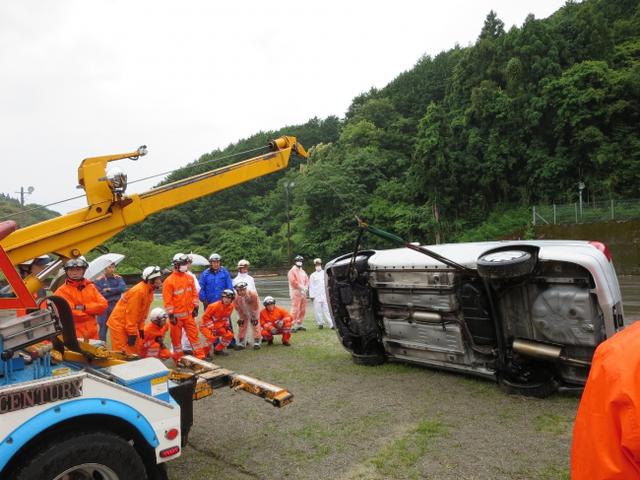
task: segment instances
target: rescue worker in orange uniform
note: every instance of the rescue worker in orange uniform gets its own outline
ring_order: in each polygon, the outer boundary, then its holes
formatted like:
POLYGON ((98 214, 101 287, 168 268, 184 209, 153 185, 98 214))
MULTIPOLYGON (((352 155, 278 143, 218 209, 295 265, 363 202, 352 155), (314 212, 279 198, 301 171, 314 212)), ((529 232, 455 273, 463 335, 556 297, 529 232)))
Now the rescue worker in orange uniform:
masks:
POLYGON ((309 285, 309 277, 302 267, 304 258, 299 255, 295 257, 295 263, 288 272, 288 278, 290 297, 292 301, 292 306, 291 315, 293 323, 293 327, 292 331, 307 330, 303 325, 306 310, 307 296, 309 285))
POLYGON ((65 283, 58 288, 53 294, 64 298, 70 306, 72 311, 77 337, 86 340, 92 339, 99 340, 97 317, 107 309, 108 305, 107 300, 100 294, 98 290, 92 282, 83 278, 88 265, 87 261, 82 257, 78 257, 67 261, 63 267, 66 275, 65 283))
POLYGON ((260 322, 262 329, 262 338, 267 341, 268 345, 273 345, 273 335, 282 335, 282 344, 286 346, 290 346, 292 319, 289 313, 286 309, 276 306, 276 300, 271 296, 265 296, 263 303, 265 308, 260 311, 260 322))
POLYGON ((161 271, 160 266, 149 266, 144 269, 141 276, 141 281, 123 294, 116 304, 107 322, 110 333, 112 351, 123 351, 128 354, 137 354, 140 348, 140 343, 144 336, 144 324, 151 304, 154 298, 154 293, 162 286, 161 271))
POLYGON ((151 310, 149 317, 150 322, 144 327, 144 336, 141 342, 139 352, 141 357, 155 357, 163 360, 171 358, 171 351, 165 347, 164 339, 169 326, 166 321, 167 317, 164 309, 157 307, 151 310))
POLYGON ((163 299, 170 326, 170 335, 173 348, 173 359, 177 362, 183 355, 181 339, 182 335, 182 328, 186 331, 188 340, 191 344, 193 353, 197 358, 204 358, 205 354, 201 345, 197 326, 194 318, 198 315, 199 300, 193 277, 188 272, 188 256, 182 253, 177 253, 173 258, 174 271, 167 277, 163 284, 163 299))
POLYGON ((640 478, 640 378, 638 374, 640 367, 640 322, 636 322, 599 345, 595 352, 587 382, 579 406, 574 425, 571 455, 571 480, 603 479, 623 480, 640 478))
POLYGON ((240 281, 235 284, 235 289, 237 293, 234 302, 234 307, 238 314, 238 318, 237 323, 239 327, 238 345, 245 346, 246 336, 249 324, 252 326, 254 342, 253 349, 259 349, 261 345, 261 334, 259 324, 259 301, 257 291, 249 289, 248 283, 240 281))
POLYGON ((230 323, 231 314, 234 308, 233 303, 235 295, 234 290, 228 289, 224 289, 221 295, 221 299, 208 305, 200 321, 201 325, 200 330, 205 337, 208 346, 206 350, 210 351, 211 346, 215 345, 213 354, 217 355, 229 355, 223 350, 228 346, 234 338, 234 333, 228 327, 230 323))

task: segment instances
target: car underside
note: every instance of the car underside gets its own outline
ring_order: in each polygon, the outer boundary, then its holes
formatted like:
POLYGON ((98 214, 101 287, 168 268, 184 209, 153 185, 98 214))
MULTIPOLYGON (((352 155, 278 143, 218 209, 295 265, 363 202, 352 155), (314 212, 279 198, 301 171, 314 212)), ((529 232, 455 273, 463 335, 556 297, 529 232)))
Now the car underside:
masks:
MULTIPOLYGON (((400 249, 387 254, 369 250, 339 257, 327 265, 327 293, 341 341, 357 364, 375 365, 390 360, 409 362, 494 379, 508 392, 544 397, 558 389, 580 389, 586 380, 591 359, 597 345, 606 338, 605 316, 596 293, 594 278, 588 269, 575 262, 539 258, 540 247, 535 245, 482 246, 485 250, 469 268, 456 268, 428 259, 419 263, 400 249)), ((621 313, 615 322, 622 324, 621 313)))

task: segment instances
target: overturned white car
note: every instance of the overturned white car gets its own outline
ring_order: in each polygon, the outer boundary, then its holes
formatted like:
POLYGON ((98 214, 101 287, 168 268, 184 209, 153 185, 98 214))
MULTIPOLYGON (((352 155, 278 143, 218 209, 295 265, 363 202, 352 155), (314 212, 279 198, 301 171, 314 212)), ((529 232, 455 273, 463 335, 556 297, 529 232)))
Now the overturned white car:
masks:
POLYGON ((545 397, 557 389, 579 389, 584 385, 595 347, 624 326, 620 287, 607 247, 598 242, 574 241, 505 241, 451 244, 383 250, 366 250, 338 257, 327 264, 327 291, 339 336, 356 363, 374 365, 389 360, 405 361, 495 379, 509 392, 545 397))

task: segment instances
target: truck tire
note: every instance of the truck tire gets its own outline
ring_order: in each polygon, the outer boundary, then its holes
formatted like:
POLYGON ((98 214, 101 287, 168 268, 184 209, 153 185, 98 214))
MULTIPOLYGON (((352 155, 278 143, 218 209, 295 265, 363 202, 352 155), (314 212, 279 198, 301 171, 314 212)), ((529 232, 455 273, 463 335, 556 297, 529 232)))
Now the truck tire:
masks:
POLYGON ((18 468, 14 477, 17 480, 59 480, 63 478, 84 479, 121 480, 139 480, 148 478, 143 462, 134 447, 121 437, 108 432, 88 432, 74 432, 52 440, 42 446, 34 452, 30 452, 26 462, 18 468))
POLYGON ((483 278, 491 280, 501 280, 512 279, 522 277, 531 273, 535 267, 536 263, 536 259, 531 252, 524 250, 513 248, 513 249, 489 252, 482 254, 477 261, 477 266, 478 274, 483 278))

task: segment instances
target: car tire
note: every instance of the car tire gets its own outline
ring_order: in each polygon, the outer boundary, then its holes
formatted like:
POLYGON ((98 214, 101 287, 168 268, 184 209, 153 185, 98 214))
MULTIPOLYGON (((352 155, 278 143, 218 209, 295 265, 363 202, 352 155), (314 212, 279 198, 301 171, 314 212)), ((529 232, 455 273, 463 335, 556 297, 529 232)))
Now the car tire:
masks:
POLYGON ((384 355, 380 354, 358 354, 352 353, 352 360, 356 365, 375 366, 385 363, 386 359, 384 355))
POLYGON ((501 280, 517 278, 528 275, 534 270, 536 263, 536 259, 533 253, 525 250, 515 248, 512 249, 486 252, 479 257, 477 261, 477 266, 478 274, 483 278, 491 280, 501 280))
POLYGON ((529 397, 544 398, 548 397, 557 391, 558 387, 558 383, 553 376, 540 376, 526 383, 518 382, 508 378, 508 376, 501 376, 498 380, 500 387, 505 393, 529 397))
POLYGON ((99 431, 89 432, 67 432, 66 436, 56 437, 35 451, 30 451, 27 460, 16 470, 15 480, 49 480, 61 478, 76 478, 73 473, 84 476, 78 478, 102 478, 106 480, 138 480, 147 478, 144 464, 134 447, 121 437, 111 433, 99 431))

